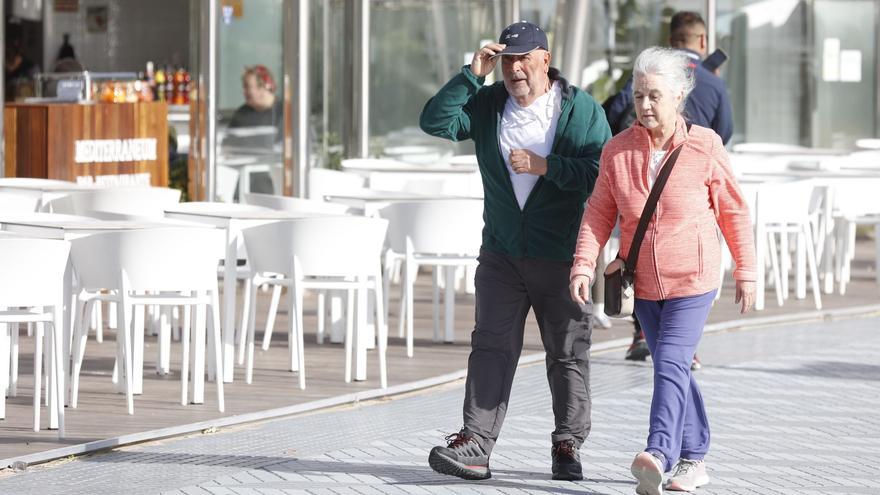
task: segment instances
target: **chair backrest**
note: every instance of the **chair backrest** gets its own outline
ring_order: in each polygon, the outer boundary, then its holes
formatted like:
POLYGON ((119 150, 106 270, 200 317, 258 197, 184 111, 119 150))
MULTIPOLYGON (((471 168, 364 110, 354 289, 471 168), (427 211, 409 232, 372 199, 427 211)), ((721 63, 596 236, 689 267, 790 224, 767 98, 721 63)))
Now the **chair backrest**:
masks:
POLYGON ((359 192, 366 186, 366 178, 356 174, 333 170, 312 168, 309 172, 308 195, 310 199, 323 200, 326 195, 359 192))
POLYGON ((80 215, 87 215, 92 211, 106 211, 152 217, 163 217, 165 207, 179 203, 181 190, 159 187, 114 187, 83 192, 72 193, 52 201, 51 208, 53 212, 80 215))
POLYGON ((0 211, 2 214, 15 213, 23 213, 36 212, 41 205, 42 197, 42 192, 29 190, 7 190, 5 191, 0 191, 0 211))
POLYGON ((451 173, 447 172, 371 172, 369 176, 369 187, 376 190, 387 191, 397 191, 436 196, 457 196, 462 197, 477 196, 482 194, 482 187, 478 172, 451 173))
POLYGON ((167 228, 119 231, 91 235, 71 241, 71 256, 76 274, 82 286, 89 289, 120 289, 121 271, 125 272, 131 290, 177 291, 194 290, 216 290, 218 261, 223 257, 225 234, 220 229, 188 228, 167 228))
POLYGON ((407 236, 411 239, 415 253, 477 255, 481 244, 481 234, 483 227, 483 201, 478 199, 450 199, 448 200, 431 200, 396 202, 380 210, 380 216, 389 220, 389 245, 394 252, 405 253, 407 236))
POLYGON ((243 193, 244 204, 255 205, 276 210, 297 213, 313 213, 335 215, 345 215, 350 213, 351 208, 347 205, 308 199, 266 194, 254 193, 243 193))
POLYGON ((372 171, 381 170, 401 170, 412 167, 412 165, 392 158, 351 158, 341 160, 340 166, 343 171, 348 172, 358 173, 365 176, 372 171))
POLYGON ((756 222, 765 224, 770 223, 793 223, 806 221, 811 213, 811 208, 814 204, 813 197, 813 191, 816 184, 811 180, 799 180, 801 181, 764 183, 757 187, 757 203, 756 222))
POLYGON ((217 202, 185 202, 174 205, 173 208, 176 211, 193 213, 220 212, 243 212, 266 211, 270 211, 270 209, 262 206, 247 204, 217 202))
POLYGON ((850 218, 873 215, 880 215, 880 178, 866 178, 840 179, 830 181, 833 197, 833 210, 834 214, 850 218))
POLYGON ((378 218, 347 216, 340 217, 306 218, 281 221, 243 229, 243 235, 252 269, 257 272, 289 273, 294 253, 299 258, 304 276, 332 276, 337 277, 375 274, 379 266, 381 253, 389 221, 378 218))
POLYGON ((0 307, 10 307, 53 306, 61 302, 63 278, 71 247, 70 242, 59 240, 20 238, 10 238, 2 237, 0 241, 0 291, 0 307))

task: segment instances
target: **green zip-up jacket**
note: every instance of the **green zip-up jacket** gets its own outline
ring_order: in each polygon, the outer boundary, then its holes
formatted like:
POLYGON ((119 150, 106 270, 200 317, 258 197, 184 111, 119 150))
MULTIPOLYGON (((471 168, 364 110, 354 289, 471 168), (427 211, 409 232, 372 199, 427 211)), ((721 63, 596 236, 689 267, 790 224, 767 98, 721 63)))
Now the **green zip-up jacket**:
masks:
POLYGON ((455 141, 474 139, 484 190, 484 227, 482 237, 482 249, 512 256, 572 262, 576 239, 586 200, 596 182, 600 154, 611 133, 603 110, 588 94, 569 84, 551 67, 549 77, 562 85, 562 104, 551 152, 547 157, 547 173, 537 181, 522 210, 516 200, 508 169, 501 154, 498 139, 498 127, 508 96, 502 81, 483 88, 484 78, 475 77, 468 64, 427 102, 420 116, 420 126, 426 133, 455 141))

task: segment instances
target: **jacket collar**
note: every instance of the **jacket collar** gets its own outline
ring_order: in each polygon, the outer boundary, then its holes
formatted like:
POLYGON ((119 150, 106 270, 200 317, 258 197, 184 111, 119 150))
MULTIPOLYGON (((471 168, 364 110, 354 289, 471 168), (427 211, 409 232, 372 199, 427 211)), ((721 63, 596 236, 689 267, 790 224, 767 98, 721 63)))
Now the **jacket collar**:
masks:
MULTIPOLYGON (((676 128, 672 137, 672 141, 670 145, 670 150, 686 142, 689 134, 686 121, 683 116, 679 114, 676 123, 676 128)), ((634 129, 642 138, 650 143, 650 131, 646 128, 637 120, 631 125, 634 129)))

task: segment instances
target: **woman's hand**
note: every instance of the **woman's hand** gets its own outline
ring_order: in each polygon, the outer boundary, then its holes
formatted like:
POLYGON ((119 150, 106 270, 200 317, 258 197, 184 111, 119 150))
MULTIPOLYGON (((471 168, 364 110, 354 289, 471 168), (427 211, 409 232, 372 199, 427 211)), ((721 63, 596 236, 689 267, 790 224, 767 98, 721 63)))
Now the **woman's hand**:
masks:
POLYGON ((572 299, 577 303, 582 305, 590 301, 591 290, 590 289, 590 278, 585 275, 579 275, 570 280, 570 291, 572 299))
POLYGON ((736 290, 735 303, 741 303, 741 313, 744 314, 751 310, 754 304, 756 295, 756 283, 752 281, 744 281, 736 280, 736 290))
POLYGON ((623 260, 619 258, 615 258, 612 262, 607 265, 603 274, 608 275, 616 271, 621 270, 626 266, 623 260))

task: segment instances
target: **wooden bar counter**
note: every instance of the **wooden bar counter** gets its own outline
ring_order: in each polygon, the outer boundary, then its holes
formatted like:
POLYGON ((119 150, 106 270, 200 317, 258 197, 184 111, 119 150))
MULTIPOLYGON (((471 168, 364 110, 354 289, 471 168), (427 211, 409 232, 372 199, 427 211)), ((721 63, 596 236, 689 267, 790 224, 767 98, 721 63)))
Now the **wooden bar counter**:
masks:
POLYGON ((116 103, 54 103, 11 103, 4 106, 5 177, 29 177, 68 180, 83 183, 98 182, 109 185, 148 184, 155 186, 168 186, 168 137, 167 104, 162 102, 116 103))

